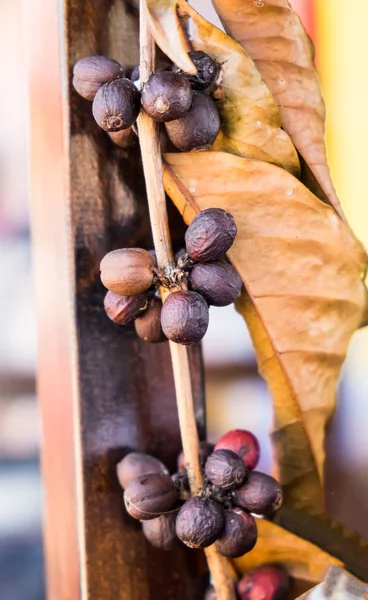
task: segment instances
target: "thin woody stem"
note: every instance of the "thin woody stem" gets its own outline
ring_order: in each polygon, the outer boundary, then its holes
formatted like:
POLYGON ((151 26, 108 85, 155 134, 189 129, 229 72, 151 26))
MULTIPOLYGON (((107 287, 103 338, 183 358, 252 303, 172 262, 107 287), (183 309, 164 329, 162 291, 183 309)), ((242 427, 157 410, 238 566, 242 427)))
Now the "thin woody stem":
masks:
MULTIPOLYGON (((162 162, 159 135, 159 126, 142 109, 138 121, 138 128, 152 231, 158 266, 159 270, 164 274, 169 273, 174 264, 168 220, 165 195, 162 176, 162 162)), ((203 486, 203 477, 199 460, 199 443, 194 408, 187 347, 170 341, 170 346, 182 443, 187 468, 191 491, 193 495, 198 494, 203 486)), ((227 560, 216 552, 215 544, 205 550, 208 563, 216 593, 217 600, 235 600, 235 591, 227 560)), ((155 46, 148 26, 145 0, 140 0, 140 80, 143 85, 154 70, 155 56, 155 46)), ((161 287, 161 296, 163 300, 174 290, 161 287)))

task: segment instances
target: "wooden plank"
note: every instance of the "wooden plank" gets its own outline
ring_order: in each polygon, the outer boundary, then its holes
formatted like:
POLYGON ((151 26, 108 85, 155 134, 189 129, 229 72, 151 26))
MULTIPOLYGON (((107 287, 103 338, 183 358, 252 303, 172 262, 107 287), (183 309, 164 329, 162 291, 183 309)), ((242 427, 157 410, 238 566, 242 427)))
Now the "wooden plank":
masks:
POLYGON ((38 319, 38 394, 42 419, 42 464, 45 489, 45 546, 48 577, 48 596, 49 600, 79 598, 80 583, 76 507, 76 486, 75 479, 72 366, 71 359, 73 310, 72 305, 72 276, 68 262, 69 246, 67 235, 68 215, 62 111, 59 49, 57 15, 55 2, 23 2, 23 9, 25 58, 28 62, 30 105, 30 137, 31 145, 30 164, 31 178, 33 253, 38 319))
MULTIPOLYGON (((138 149, 128 152, 114 146, 92 120, 91 104, 79 98, 69 87, 70 69, 77 59, 88 54, 103 53, 123 62, 134 64, 137 57, 137 30, 134 18, 121 1, 98 0, 46 2, 36 0, 24 3, 25 44, 29 58, 31 106, 31 168, 32 224, 39 335, 39 366, 38 387, 43 425, 43 467, 46 500, 45 530, 48 600, 155 600, 198 599, 202 597, 206 576, 202 555, 179 547, 170 554, 153 549, 145 542, 138 524, 126 516, 115 474, 115 465, 130 448, 146 450, 165 460, 173 470, 180 445, 172 372, 167 344, 152 346, 137 339, 133 328, 115 326, 105 316, 102 305, 104 290, 99 280, 99 261, 107 250, 130 245, 151 246, 144 186, 138 149)), ((198 347, 190 354, 199 423, 202 435, 204 418, 201 356, 198 347)), ((176 241, 182 236, 173 221, 176 241)))

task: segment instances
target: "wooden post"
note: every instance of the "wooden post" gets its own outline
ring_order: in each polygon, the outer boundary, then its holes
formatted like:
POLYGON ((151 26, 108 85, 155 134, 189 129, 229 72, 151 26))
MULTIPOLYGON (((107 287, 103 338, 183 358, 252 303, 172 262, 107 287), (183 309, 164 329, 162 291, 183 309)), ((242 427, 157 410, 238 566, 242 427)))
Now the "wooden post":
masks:
MULTIPOLYGON (((38 388, 43 432, 42 461, 45 489, 45 536, 48 600, 198 600, 203 597, 207 577, 202 555, 179 547, 174 552, 164 553, 154 549, 143 538, 139 524, 131 520, 123 510, 122 493, 117 483, 115 465, 129 449, 146 450, 161 458, 173 469, 181 447, 171 362, 167 343, 152 346, 137 339, 132 327, 120 327, 110 323, 103 310, 104 290, 99 279, 99 261, 112 248, 132 245, 151 247, 144 183, 138 147, 128 151, 117 148, 92 120, 90 103, 79 98, 70 88, 70 68, 81 57, 92 54, 106 54, 126 65, 135 65, 138 58, 137 21, 121 0, 49 1, 35 0, 24 4, 25 47, 28 66, 31 101, 31 175, 32 221, 36 294, 38 310, 39 354, 38 388)), ((191 351, 191 368, 199 427, 203 436, 203 392, 200 349, 191 351)))

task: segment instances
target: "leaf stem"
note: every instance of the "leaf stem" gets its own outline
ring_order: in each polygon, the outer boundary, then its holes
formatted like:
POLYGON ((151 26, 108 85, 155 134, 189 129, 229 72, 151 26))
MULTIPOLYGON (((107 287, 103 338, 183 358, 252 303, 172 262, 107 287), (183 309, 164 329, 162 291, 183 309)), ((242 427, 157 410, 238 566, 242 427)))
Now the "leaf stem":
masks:
MULTIPOLYGON (((168 221, 165 195, 162 176, 162 162, 159 135, 159 127, 142 109, 138 121, 138 128, 152 231, 158 266, 165 274, 173 265, 173 255, 168 221)), ((183 449, 188 472, 188 476, 192 494, 197 494, 203 486, 203 477, 199 461, 199 443, 194 409, 192 389, 187 347, 169 341, 173 369, 179 420, 183 449)), ((227 560, 218 553, 214 544, 205 550, 215 590, 217 600, 235 600, 234 585, 227 560)), ((154 69, 155 57, 155 46, 148 26, 145 0, 140 0, 140 80, 142 84, 147 80, 154 69)), ((161 295, 163 300, 171 292, 166 288, 161 288, 161 295)))

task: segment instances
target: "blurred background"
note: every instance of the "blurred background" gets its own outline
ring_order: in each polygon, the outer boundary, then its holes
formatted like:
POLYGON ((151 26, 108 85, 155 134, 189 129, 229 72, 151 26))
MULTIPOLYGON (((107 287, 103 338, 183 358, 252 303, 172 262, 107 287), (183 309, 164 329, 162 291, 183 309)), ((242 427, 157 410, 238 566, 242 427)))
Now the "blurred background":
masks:
MULTIPOLYGON (((28 126, 27 85, 24 56, 28 49, 22 44, 22 0, 0 0, 0 104, 1 110, 0 131, 0 294, 0 600, 40 600, 44 597, 41 542, 42 488, 39 471, 40 427, 35 388, 37 349, 29 224, 30 202, 28 187, 28 126)), ((336 187, 344 209, 357 235, 368 248, 368 203, 366 197, 366 158, 368 87, 366 81, 368 62, 368 39, 366 33, 368 18, 368 0, 292 0, 316 46, 318 67, 327 108, 327 137, 329 158, 336 187)), ((261 469, 270 470, 271 454, 267 434, 272 418, 270 400, 266 386, 257 374, 253 351, 243 322, 232 307, 214 311, 204 345, 207 384, 209 438, 215 440, 226 430, 236 427, 251 429, 260 437, 263 450, 261 469)), ((366 433, 368 389, 367 360, 368 331, 362 330, 355 335, 341 381, 338 408, 328 436, 326 473, 327 491, 327 509, 331 515, 368 538, 368 437, 366 433)), ((209 0, 196 0, 191 3, 205 16, 219 24, 209 0)))

